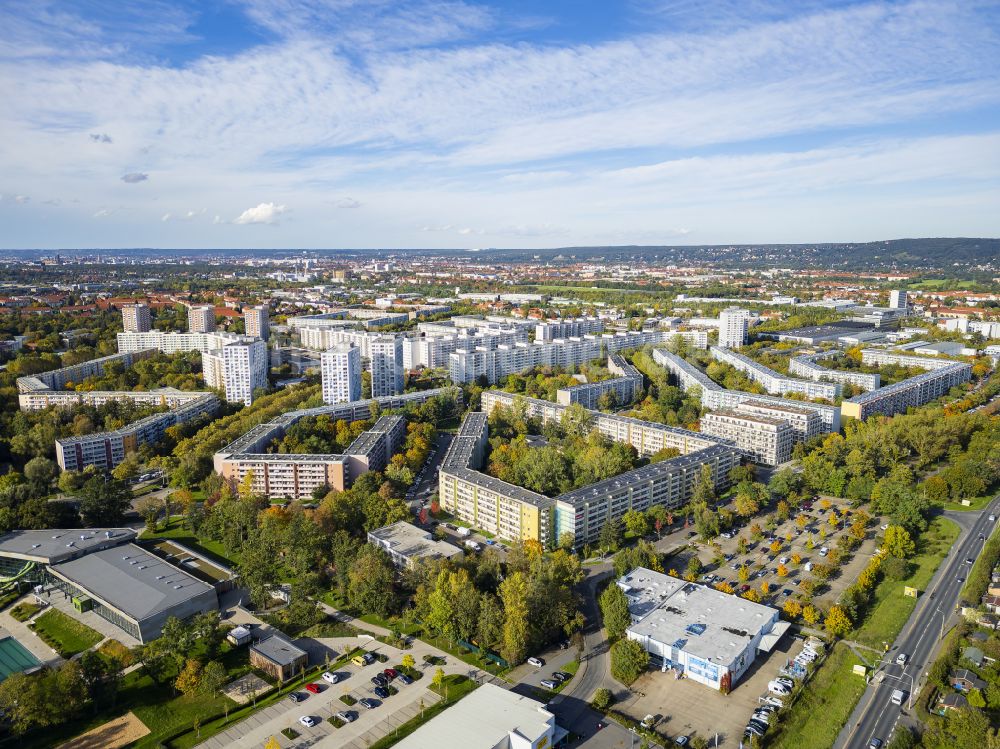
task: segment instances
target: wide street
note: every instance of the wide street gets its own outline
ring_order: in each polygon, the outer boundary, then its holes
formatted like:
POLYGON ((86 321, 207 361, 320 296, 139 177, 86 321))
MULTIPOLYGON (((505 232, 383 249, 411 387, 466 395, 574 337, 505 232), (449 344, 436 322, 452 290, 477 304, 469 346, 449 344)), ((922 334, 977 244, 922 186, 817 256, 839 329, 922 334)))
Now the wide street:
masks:
POLYGON ((962 529, 961 534, 921 597, 909 620, 878 666, 877 671, 834 745, 834 749, 853 749, 867 746, 873 737, 888 742, 897 723, 911 721, 913 703, 922 687, 942 636, 955 616, 961 590, 972 568, 967 560, 975 560, 982 551, 985 542, 980 537, 989 538, 995 524, 988 519, 990 515, 1000 512, 1000 495, 998 495, 980 512, 946 512, 945 516, 959 524, 962 529), (897 689, 905 691, 907 698, 901 706, 893 705, 890 699, 892 692, 897 689), (909 656, 906 665, 901 667, 895 661, 900 652, 909 656))

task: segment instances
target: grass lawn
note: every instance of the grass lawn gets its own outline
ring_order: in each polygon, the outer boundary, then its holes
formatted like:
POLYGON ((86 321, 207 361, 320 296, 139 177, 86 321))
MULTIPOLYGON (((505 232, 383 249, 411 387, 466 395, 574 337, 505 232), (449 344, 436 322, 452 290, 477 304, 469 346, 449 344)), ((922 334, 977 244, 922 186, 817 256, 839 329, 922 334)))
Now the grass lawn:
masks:
POLYGON ((16 585, 13 589, 4 594, 0 595, 0 612, 19 598, 21 594, 16 585))
POLYGON ((783 714, 776 731, 768 737, 767 746, 776 749, 792 749, 828 747, 832 745, 855 705, 864 692, 866 685, 863 678, 852 673, 852 669, 857 661, 856 657, 845 644, 837 643, 832 652, 800 694, 791 710, 783 714))
POLYGON ((462 675, 450 675, 445 677, 441 688, 432 686, 431 690, 446 698, 423 710, 421 714, 402 724, 392 733, 369 745, 369 749, 387 749, 415 731, 419 727, 474 690, 478 685, 473 681, 462 675))
POLYGON ((915 587, 919 590, 925 589, 931 578, 960 532, 959 526, 945 518, 936 518, 920 538, 917 555, 910 559, 912 572, 906 580, 882 580, 876 589, 874 603, 865 621, 849 638, 864 644, 881 649, 884 642, 892 642, 916 606, 917 599, 903 596, 903 588, 907 586, 915 587))
POLYGON ((26 621, 41 610, 41 606, 25 601, 11 609, 10 614, 14 619, 20 622, 24 622, 26 621))
POLYGON ((221 543, 210 540, 201 540, 185 527, 182 516, 173 516, 169 522, 154 533, 144 530, 139 539, 167 539, 176 541, 226 566, 235 567, 239 562, 239 555, 230 555, 221 543))
POLYGON ((32 623, 32 627, 42 640, 48 644, 66 659, 87 650, 105 638, 101 634, 89 627, 77 621, 68 615, 58 610, 52 609, 41 615, 32 623))
POLYGON ((984 496, 969 499, 970 505, 966 506, 958 502, 949 501, 941 504, 942 509, 948 511, 978 511, 984 509, 994 497, 995 493, 984 496))

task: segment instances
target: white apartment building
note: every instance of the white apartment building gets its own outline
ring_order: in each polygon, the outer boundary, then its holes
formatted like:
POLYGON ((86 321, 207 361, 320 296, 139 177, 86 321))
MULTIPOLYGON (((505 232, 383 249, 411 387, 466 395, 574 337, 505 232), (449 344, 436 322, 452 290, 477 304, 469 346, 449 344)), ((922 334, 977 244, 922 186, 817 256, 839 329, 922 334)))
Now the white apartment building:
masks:
POLYGON ((373 338, 370 343, 371 354, 370 359, 370 368, 372 384, 372 397, 378 397, 402 394, 404 387, 403 348, 402 339, 398 336, 384 335, 373 338))
POLYGON ((784 404, 769 402, 761 400, 747 400, 737 404, 734 410, 741 413, 765 417, 785 422, 791 427, 794 442, 804 442, 824 432, 821 418, 815 411, 803 406, 793 405, 794 401, 784 404))
MULTIPOLYGON (((862 363, 878 365, 894 364, 906 367, 917 367, 927 370, 933 370, 945 368, 955 363, 951 360, 927 357, 913 354, 906 351, 875 349, 862 349, 862 363)), ((912 348, 918 348, 922 345, 921 341, 913 344, 907 344, 912 348)))
POLYGON ((539 322, 535 327, 535 340, 548 341, 573 337, 578 337, 590 334, 600 333, 604 331, 604 320, 594 317, 582 317, 578 318, 570 318, 559 320, 539 322))
POLYGON ((790 359, 789 366, 790 373, 798 376, 816 381, 827 381, 852 384, 867 390, 877 389, 880 385, 880 375, 844 370, 835 370, 823 366, 817 361, 825 358, 845 356, 842 352, 832 351, 806 355, 801 355, 790 359))
POLYGON ((230 402, 242 402, 248 406, 252 403, 255 389, 267 387, 268 354, 266 344, 261 339, 250 339, 232 343, 221 348, 203 352, 202 357, 203 374, 206 384, 224 391, 226 400, 230 402))
POLYGON ((908 293, 904 290, 890 290, 889 308, 894 309, 906 309, 908 305, 908 293))
POLYGON ((264 305, 257 305, 259 306, 245 307, 243 311, 245 333, 250 336, 257 337, 267 341, 269 337, 269 308, 264 305))
POLYGON ((216 330, 214 307, 208 306, 194 306, 188 308, 188 324, 189 332, 194 333, 207 333, 216 330))
POLYGON ((921 374, 844 401, 842 405, 843 414, 863 421, 876 413, 887 416, 904 412, 909 408, 924 405, 946 394, 950 389, 971 379, 971 365, 967 363, 918 357, 908 356, 909 361, 917 360, 928 364, 908 364, 908 366, 924 366, 931 370, 921 374))
POLYGON ((728 348, 737 348, 744 345, 748 342, 748 333, 750 314, 748 310, 736 307, 731 307, 722 311, 719 316, 719 345, 728 348))
POLYGON ((734 410, 724 410, 709 413, 702 417, 700 424, 703 433, 733 440, 738 448, 755 462, 771 466, 779 465, 790 460, 794 439, 792 426, 783 420, 734 410))
POLYGON ((709 351, 716 360, 728 364, 748 375, 751 379, 761 384, 768 393, 781 395, 791 393, 800 393, 809 398, 821 398, 833 401, 841 395, 842 384, 838 382, 831 383, 819 381, 798 379, 783 375, 741 354, 720 346, 712 346, 709 351))
POLYGON ((333 404, 361 400, 361 354, 360 349, 349 344, 339 344, 320 355, 323 403, 333 404))
POLYGON ((563 406, 578 403, 589 409, 598 408, 601 398, 609 393, 613 394, 615 405, 625 405, 635 400, 643 385, 643 375, 620 355, 611 355, 608 361, 608 370, 621 376, 615 378, 557 389, 556 402, 563 406))
POLYGON ((135 304, 122 306, 122 313, 123 329, 127 332, 145 332, 151 330, 151 319, 150 308, 145 304, 135 304))

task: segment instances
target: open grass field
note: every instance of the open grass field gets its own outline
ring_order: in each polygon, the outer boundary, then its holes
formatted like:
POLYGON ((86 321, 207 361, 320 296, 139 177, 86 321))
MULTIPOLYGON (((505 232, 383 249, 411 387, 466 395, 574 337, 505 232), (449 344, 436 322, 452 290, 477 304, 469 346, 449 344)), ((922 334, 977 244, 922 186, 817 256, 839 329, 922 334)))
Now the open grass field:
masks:
POLYGON ((51 609, 34 620, 31 626, 41 639, 65 658, 69 658, 77 654, 85 651, 104 639, 100 633, 76 620, 59 610, 51 609))

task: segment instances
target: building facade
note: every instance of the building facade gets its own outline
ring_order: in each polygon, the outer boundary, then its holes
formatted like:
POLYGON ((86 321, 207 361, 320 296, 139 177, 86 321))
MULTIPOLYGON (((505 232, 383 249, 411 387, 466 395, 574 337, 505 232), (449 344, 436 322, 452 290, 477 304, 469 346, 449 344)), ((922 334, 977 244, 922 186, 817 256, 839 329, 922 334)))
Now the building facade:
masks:
POLYGON ((127 332, 146 332, 151 330, 151 319, 150 308, 145 304, 135 304, 122 306, 122 311, 123 329, 127 332))
POLYGON ((715 359, 731 366, 744 373, 751 379, 761 384, 768 393, 781 395, 791 393, 799 393, 809 398, 820 398, 832 401, 841 396, 842 385, 838 381, 833 383, 813 380, 805 380, 789 377, 773 370, 739 353, 720 346, 712 346, 709 351, 715 359))
POLYGON ((203 374, 206 384, 224 391, 226 400, 230 402, 242 402, 248 406, 253 402, 255 389, 267 387, 268 356, 266 343, 260 339, 250 339, 235 342, 218 349, 203 352, 202 357, 203 374))
POLYGON ((404 388, 403 350, 402 340, 399 336, 388 335, 375 337, 371 342, 370 368, 371 376, 372 398, 395 395, 402 393, 404 388))
POLYGON ((719 332, 718 345, 727 348, 737 348, 745 345, 748 341, 749 320, 750 314, 748 310, 735 307, 731 307, 722 311, 719 316, 719 332))
POLYGON ((208 306, 193 306, 188 308, 188 331, 192 333, 206 333, 215 331, 216 327, 214 307, 208 306))
POLYGON ((260 338, 267 342, 269 335, 269 308, 263 304, 258 306, 246 307, 243 309, 244 319, 244 328, 247 335, 260 338))
POLYGON ((339 344, 320 355, 323 402, 329 404, 333 404, 361 400, 361 350, 349 344, 339 344))
POLYGON ((708 413, 702 417, 700 424, 703 433, 730 439, 749 457, 755 462, 771 466, 782 464, 790 460, 794 439, 794 434, 791 426, 786 421, 766 416, 753 414, 736 410, 724 410, 708 413))

